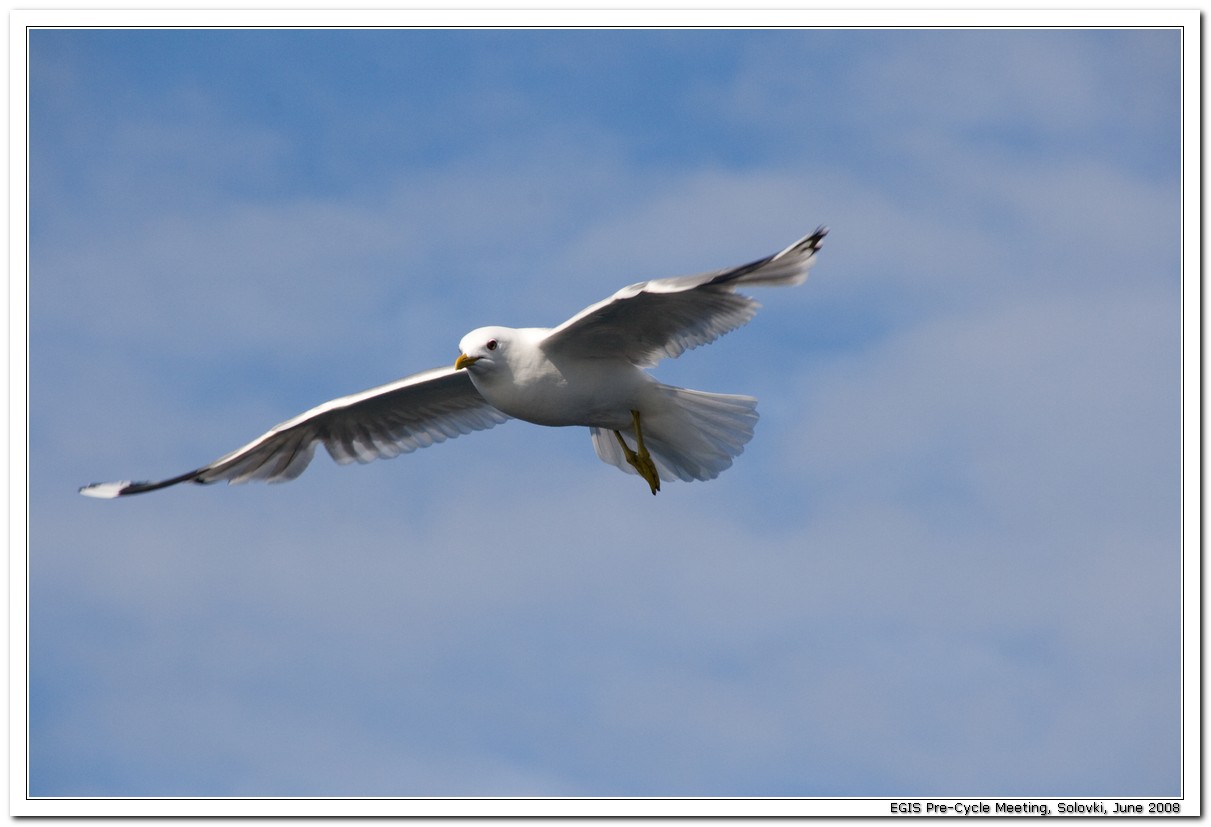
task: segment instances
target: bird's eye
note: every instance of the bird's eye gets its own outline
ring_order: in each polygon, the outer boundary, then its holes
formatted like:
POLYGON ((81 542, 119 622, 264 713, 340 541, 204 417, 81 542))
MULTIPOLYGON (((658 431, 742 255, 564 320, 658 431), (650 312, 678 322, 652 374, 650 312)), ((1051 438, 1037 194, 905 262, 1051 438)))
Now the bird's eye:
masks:
POLYGON ((495 351, 498 346, 498 342, 494 339, 489 339, 486 344, 486 348, 490 351, 495 351))

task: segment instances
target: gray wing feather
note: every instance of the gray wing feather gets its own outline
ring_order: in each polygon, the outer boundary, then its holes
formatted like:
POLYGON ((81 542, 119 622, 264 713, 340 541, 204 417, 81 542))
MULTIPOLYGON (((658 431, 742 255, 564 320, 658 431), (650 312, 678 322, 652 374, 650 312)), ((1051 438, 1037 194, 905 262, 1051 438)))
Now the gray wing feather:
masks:
POLYGON ((282 482, 296 478, 307 468, 320 442, 338 463, 362 462, 398 456, 472 431, 490 428, 510 418, 489 404, 473 386, 466 371, 452 368, 433 369, 366 391, 329 401, 274 427, 261 437, 205 466, 180 476, 156 482, 95 483, 80 490, 85 495, 106 498, 141 493, 188 481, 200 483, 261 481, 282 482))
POLYGON ((663 358, 674 358, 686 350, 703 345, 748 322, 760 306, 755 300, 735 292, 738 286, 788 286, 803 283, 828 230, 823 227, 775 254, 745 265, 697 275, 653 280, 634 284, 589 307, 551 331, 541 344, 550 352, 589 356, 619 353, 636 365, 650 367, 663 358))

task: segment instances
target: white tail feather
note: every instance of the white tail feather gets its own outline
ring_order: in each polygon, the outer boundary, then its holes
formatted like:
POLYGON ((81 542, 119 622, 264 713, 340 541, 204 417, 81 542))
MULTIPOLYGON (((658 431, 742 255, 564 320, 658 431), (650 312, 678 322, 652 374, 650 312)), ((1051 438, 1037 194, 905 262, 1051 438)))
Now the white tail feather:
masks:
MULTIPOLYGON (((757 420, 756 399, 747 396, 709 393, 660 384, 659 389, 670 403, 662 411, 640 415, 645 444, 654 461, 661 479, 667 481, 679 479, 686 481, 713 479, 729 467, 753 436, 753 428, 757 420)), ((614 433, 610 429, 591 428, 593 444, 599 459, 628 473, 638 473, 627 461, 614 433)), ((620 430, 633 450, 636 444, 633 428, 620 430)))

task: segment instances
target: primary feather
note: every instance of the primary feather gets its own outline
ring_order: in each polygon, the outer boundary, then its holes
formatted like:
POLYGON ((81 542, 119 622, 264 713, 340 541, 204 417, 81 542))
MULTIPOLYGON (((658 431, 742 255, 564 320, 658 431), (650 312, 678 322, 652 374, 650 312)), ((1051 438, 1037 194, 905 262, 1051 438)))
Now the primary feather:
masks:
POLYGON ((85 496, 108 498, 150 491, 187 481, 200 483, 264 481, 273 483, 291 480, 300 475, 311 461, 317 443, 322 443, 337 463, 363 462, 397 456, 471 431, 490 428, 509 419, 485 401, 464 372, 448 367, 422 372, 396 382, 326 402, 276 426, 257 439, 207 465, 177 477, 155 482, 98 483, 80 489, 85 496))
POLYGON ((760 306, 755 300, 735 292, 738 286, 791 286, 804 282, 827 230, 821 228, 774 255, 740 266, 697 275, 652 280, 627 286, 608 298, 588 307, 551 331, 544 343, 546 349, 587 356, 602 353, 622 353, 635 365, 651 367, 664 358, 674 358, 689 349, 706 344, 751 320, 760 306))

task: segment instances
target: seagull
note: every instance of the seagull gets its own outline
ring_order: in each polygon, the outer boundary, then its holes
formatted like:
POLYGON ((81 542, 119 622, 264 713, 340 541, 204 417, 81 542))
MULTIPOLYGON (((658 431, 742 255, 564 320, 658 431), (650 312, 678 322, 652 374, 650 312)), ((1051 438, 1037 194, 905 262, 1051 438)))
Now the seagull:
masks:
POLYGON ((339 464, 389 458, 516 418, 543 426, 588 426, 598 458, 643 479, 654 496, 662 481, 714 479, 733 462, 753 436, 757 400, 748 396, 701 392, 660 383, 647 371, 661 360, 708 343, 750 321, 760 305, 735 290, 741 286, 788 286, 803 283, 828 230, 822 227, 779 252, 745 265, 691 276, 657 279, 633 284, 588 307, 555 328, 480 327, 464 336, 454 365, 424 371, 372 389, 328 401, 282 423, 246 445, 198 469, 160 481, 95 483, 79 489, 83 496, 113 498, 154 491, 181 483, 284 482, 298 477, 307 467, 319 442, 339 464))

